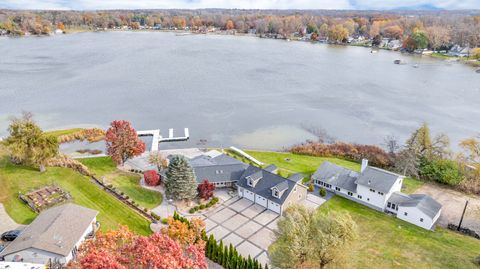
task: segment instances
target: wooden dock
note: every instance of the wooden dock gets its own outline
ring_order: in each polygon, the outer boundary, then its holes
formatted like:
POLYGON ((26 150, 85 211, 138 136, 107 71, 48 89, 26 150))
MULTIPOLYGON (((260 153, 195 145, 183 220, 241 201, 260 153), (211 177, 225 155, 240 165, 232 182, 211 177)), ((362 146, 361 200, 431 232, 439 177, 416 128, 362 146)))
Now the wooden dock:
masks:
POLYGON ((152 140, 151 151, 158 151, 159 147, 159 143, 164 142, 170 142, 187 141, 189 138, 189 130, 188 128, 184 128, 184 136, 176 137, 174 135, 174 130, 170 127, 168 137, 162 137, 161 133, 159 129, 151 130, 137 131, 137 135, 140 137, 145 136, 152 136, 152 140))

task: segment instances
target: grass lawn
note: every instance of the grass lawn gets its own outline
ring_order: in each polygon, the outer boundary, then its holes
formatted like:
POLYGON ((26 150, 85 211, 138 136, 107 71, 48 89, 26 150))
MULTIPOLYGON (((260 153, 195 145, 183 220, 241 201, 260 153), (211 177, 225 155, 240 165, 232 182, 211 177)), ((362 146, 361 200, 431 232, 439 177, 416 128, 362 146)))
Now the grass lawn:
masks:
POLYGON ((437 227, 435 231, 428 231, 395 218, 356 203, 341 197, 336 196, 318 209, 322 211, 345 211, 349 213, 357 224, 359 237, 354 244, 349 257, 351 266, 358 268, 472 268, 479 268, 472 262, 475 257, 480 255, 480 240, 458 234, 448 230, 437 227))
POLYGON ((127 206, 108 194, 87 178, 70 169, 62 168, 53 168, 49 167, 46 172, 42 173, 29 167, 13 165, 8 160, 5 154, 1 154, 1 147, 0 150, 0 190, 0 202, 4 204, 7 212, 17 223, 26 224, 30 223, 37 215, 23 202, 18 197, 18 192, 27 192, 40 187, 51 184, 56 184, 70 193, 73 197, 73 202, 80 205, 100 211, 97 219, 101 222, 101 229, 104 231, 112 229, 116 229, 119 225, 126 225, 132 230, 141 234, 150 234, 149 222, 127 206))
POLYGON ((141 207, 151 209, 161 204, 162 200, 162 196, 161 193, 145 189, 140 186, 140 176, 137 174, 124 172, 117 169, 115 164, 110 157, 98 157, 94 158, 78 159, 84 164, 93 172, 95 173, 98 178, 102 177, 111 184, 135 201, 139 203, 141 207))
POLYGON ((67 135, 75 133, 82 130, 82 128, 72 128, 70 129, 56 130, 50 131, 46 131, 45 134, 47 135, 51 135, 57 137, 64 135, 67 135))

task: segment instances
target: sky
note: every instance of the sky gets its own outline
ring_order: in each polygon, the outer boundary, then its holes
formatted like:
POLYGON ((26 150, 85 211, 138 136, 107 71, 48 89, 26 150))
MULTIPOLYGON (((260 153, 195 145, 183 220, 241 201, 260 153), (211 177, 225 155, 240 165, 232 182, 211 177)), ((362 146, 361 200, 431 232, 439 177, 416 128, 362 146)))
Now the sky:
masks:
POLYGON ((0 8, 17 9, 46 9, 69 10, 121 9, 170 9, 174 8, 183 9, 214 8, 264 9, 327 9, 360 10, 421 9, 445 9, 449 10, 460 9, 480 9, 480 0, 0 0, 0 8))

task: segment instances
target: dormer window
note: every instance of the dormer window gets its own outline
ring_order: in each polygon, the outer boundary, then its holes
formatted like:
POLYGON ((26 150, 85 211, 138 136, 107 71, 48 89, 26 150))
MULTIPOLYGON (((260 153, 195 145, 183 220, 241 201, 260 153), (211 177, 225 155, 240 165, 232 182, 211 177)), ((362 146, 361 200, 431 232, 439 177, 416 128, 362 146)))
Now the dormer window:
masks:
POLYGON ((273 191, 273 194, 272 195, 277 198, 281 198, 278 196, 280 195, 278 190, 276 189, 271 190, 273 191))
POLYGON ((248 181, 248 185, 252 187, 254 186, 254 184, 253 179, 249 178, 248 181))

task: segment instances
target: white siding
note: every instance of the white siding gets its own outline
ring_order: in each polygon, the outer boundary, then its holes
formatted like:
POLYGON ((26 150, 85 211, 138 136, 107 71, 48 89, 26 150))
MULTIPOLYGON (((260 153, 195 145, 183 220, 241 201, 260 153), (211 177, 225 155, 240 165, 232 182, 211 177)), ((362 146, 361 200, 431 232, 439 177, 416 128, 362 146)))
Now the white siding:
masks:
POLYGON ((382 210, 384 210, 386 205, 387 196, 386 194, 380 195, 376 189, 375 192, 370 191, 370 188, 361 185, 357 185, 357 193, 362 196, 362 201, 366 203, 370 204, 382 210))
POLYGON ((269 200, 268 201, 268 209, 269 209, 275 212, 280 214, 281 212, 281 207, 280 205, 269 200))
POLYGON ((405 207, 399 206, 397 217, 405 221, 429 230, 431 229, 433 225, 440 215, 441 213, 441 209, 439 212, 433 219, 431 218, 415 207, 405 207))
POLYGON ((243 188, 239 187, 238 188, 238 195, 239 197, 243 197, 243 188))
POLYGON ((255 194, 252 192, 246 189, 244 189, 243 192, 243 197, 253 202, 255 201, 255 194))
POLYGON ((261 196, 257 195, 255 195, 255 203, 256 203, 264 207, 267 207, 267 199, 261 196))

